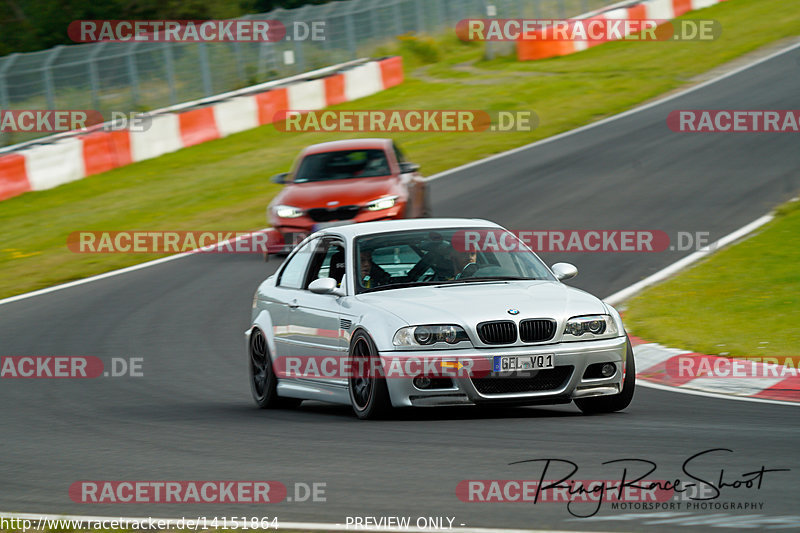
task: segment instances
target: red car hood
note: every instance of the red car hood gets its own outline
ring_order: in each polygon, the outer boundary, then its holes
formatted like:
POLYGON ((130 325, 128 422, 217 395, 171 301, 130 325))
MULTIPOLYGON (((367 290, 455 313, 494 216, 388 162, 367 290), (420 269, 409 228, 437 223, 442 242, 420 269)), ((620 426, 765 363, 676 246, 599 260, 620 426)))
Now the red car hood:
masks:
POLYGON ((382 177, 360 178, 292 184, 287 185, 275 199, 272 205, 289 205, 303 209, 319 207, 329 207, 328 202, 338 201, 337 206, 356 205, 362 205, 369 201, 391 194, 396 194, 394 186, 396 182, 396 178, 389 176, 382 177))

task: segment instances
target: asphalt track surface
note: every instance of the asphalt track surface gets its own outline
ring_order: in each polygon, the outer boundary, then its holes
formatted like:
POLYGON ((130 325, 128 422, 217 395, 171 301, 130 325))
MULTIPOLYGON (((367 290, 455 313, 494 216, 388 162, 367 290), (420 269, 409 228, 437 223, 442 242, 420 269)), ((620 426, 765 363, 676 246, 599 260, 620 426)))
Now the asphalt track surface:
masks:
MULTIPOLYGON (((760 489, 726 489, 719 501, 764 503, 759 511, 695 510, 680 529, 702 529, 732 518, 797 516, 799 417, 795 407, 708 398, 640 388, 626 412, 585 418, 572 406, 529 408, 416 410, 382 422, 358 422, 346 407, 309 403, 295 411, 262 411, 255 408, 248 389, 243 333, 248 325, 251 297, 258 283, 278 266, 248 255, 198 255, 0 306, 1 355, 92 355, 100 357, 143 357, 144 377, 83 380, 1 380, 0 385, 0 511, 129 516, 276 516, 282 521, 346 522, 346 516, 455 516, 454 526, 626 530, 674 530, 679 523, 654 523, 647 511, 623 513, 606 504, 594 520, 573 518, 563 504, 461 503, 454 488, 463 479, 537 479, 542 467, 508 464, 532 458, 562 458, 580 465, 574 479, 615 479, 622 468, 600 463, 621 458, 644 458, 659 465, 651 479, 685 478, 680 467, 687 457, 710 448, 730 448, 733 453, 711 455, 693 470, 715 480, 723 468, 727 482, 761 467, 792 469, 766 474, 760 489), (327 502, 287 502, 271 505, 91 505, 71 502, 67 490, 77 480, 216 480, 279 480, 291 488, 295 482, 325 482, 327 502)), ((485 217, 514 229, 660 229, 673 235, 678 231, 708 231, 714 240, 744 225, 794 195, 800 186, 798 134, 682 134, 669 132, 664 119, 672 109, 794 109, 800 97, 800 48, 723 80, 644 111, 434 180, 432 190, 435 215, 485 217)), ((604 297, 637 281, 690 253, 689 252, 544 254, 546 261, 573 261, 581 271, 574 284, 604 297)))

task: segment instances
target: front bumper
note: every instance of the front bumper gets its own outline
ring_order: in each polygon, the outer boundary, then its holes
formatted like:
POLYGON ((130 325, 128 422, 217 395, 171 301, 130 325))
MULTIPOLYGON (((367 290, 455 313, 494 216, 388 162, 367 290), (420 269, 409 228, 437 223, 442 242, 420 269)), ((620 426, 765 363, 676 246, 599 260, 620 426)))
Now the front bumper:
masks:
MULTIPOLYGON (((290 244, 293 240, 295 245, 299 243, 302 239, 296 240, 301 235, 305 237, 313 232, 315 225, 320 223, 315 221, 306 215, 300 217, 288 219, 275 217, 270 211, 268 218, 270 224, 284 235, 286 244, 290 244), (290 239, 285 237, 290 235, 290 239)), ((369 211, 365 209, 360 210, 355 217, 341 221, 345 222, 354 223, 369 222, 383 220, 392 220, 404 218, 405 207, 405 203, 401 202, 391 208, 378 211, 369 211)), ((334 222, 334 219, 327 222, 334 222)))
POLYGON ((412 351, 395 351, 379 352, 385 366, 390 359, 417 358, 448 361, 467 360, 483 361, 484 368, 491 368, 493 355, 523 355, 554 354, 555 372, 541 371, 521 373, 522 377, 503 377, 493 373, 479 377, 455 372, 449 388, 429 389, 420 389, 415 386, 411 377, 404 379, 386 379, 392 403, 394 407, 494 404, 530 405, 568 403, 577 398, 616 394, 621 391, 628 339, 624 336, 611 339, 521 347, 412 351), (583 377, 588 366, 596 363, 613 363, 616 367, 616 373, 607 378, 588 379, 583 377), (491 386, 476 382, 481 379, 492 379, 491 386), (520 382, 508 380, 530 379, 520 388, 520 382), (539 390, 518 390, 533 388, 539 390), (571 372, 565 367, 572 367, 571 372))

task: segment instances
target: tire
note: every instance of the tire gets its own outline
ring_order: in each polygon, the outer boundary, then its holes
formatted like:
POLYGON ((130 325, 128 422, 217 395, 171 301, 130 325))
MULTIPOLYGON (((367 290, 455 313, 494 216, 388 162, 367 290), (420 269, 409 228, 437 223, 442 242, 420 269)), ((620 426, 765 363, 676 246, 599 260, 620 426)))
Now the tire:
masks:
POLYGON ((589 415, 615 412, 625 409, 631 402, 633 398, 635 389, 636 373, 634 357, 632 346, 628 338, 626 345, 626 373, 624 378, 622 391, 615 395, 590 398, 576 399, 575 404, 583 413, 589 415))
MULTIPOLYGON (((352 409, 357 417, 364 420, 371 420, 383 418, 388 414, 391 408, 391 404, 385 377, 375 376, 368 369, 366 377, 353 376, 348 379, 348 390, 352 409)), ((356 369, 360 368, 371 369, 374 358, 379 357, 377 349, 370 336, 364 330, 358 330, 353 336, 350 344, 349 355, 353 364, 351 368, 356 369)))
POLYGON ((274 373, 267 343, 263 334, 259 329, 254 329, 250 336, 248 355, 249 380, 252 394, 256 404, 262 409, 298 407, 302 401, 301 399, 279 397, 277 393, 277 378, 274 373))

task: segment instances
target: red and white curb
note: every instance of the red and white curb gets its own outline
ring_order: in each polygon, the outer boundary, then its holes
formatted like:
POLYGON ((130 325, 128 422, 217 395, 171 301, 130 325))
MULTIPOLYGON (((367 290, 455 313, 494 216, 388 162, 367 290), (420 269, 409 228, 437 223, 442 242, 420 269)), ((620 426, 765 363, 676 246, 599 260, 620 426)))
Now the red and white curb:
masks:
POLYGON ((683 390, 692 390, 731 396, 786 402, 800 403, 800 373, 795 367, 743 360, 733 360, 727 357, 707 355, 663 346, 656 343, 651 343, 631 335, 637 371, 637 379, 683 390), (703 359, 703 369, 725 369, 716 376, 712 370, 706 377, 691 376, 682 376, 680 372, 675 372, 687 358, 703 359), (740 365, 750 377, 737 377, 730 374, 734 364, 740 365))

